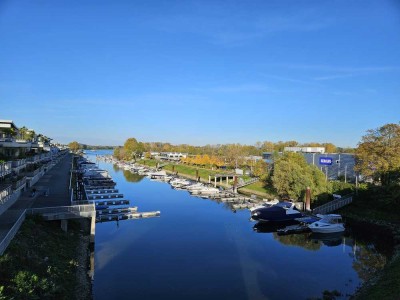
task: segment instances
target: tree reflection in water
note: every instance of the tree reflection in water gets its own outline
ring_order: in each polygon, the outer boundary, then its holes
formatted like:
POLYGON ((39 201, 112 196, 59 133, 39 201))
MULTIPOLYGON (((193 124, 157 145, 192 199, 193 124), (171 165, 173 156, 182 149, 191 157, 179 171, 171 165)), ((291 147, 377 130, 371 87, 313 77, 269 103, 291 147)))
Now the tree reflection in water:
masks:
POLYGON ((309 233, 303 234, 295 234, 283 235, 279 235, 275 232, 274 234, 273 232, 274 239, 285 245, 292 246, 299 246, 308 250, 312 251, 316 251, 320 249, 322 245, 321 241, 317 239, 310 239, 310 235, 309 233))
POLYGON ((370 279, 379 271, 383 269, 387 262, 387 258, 381 254, 377 252, 373 245, 357 245, 354 252, 354 259, 353 266, 354 270, 358 273, 358 275, 362 280, 366 281, 370 279))
POLYGON ((145 177, 131 172, 127 170, 123 170, 123 174, 126 180, 126 181, 131 182, 139 182, 145 177))
POLYGON ((330 247, 335 247, 344 244, 353 248, 349 255, 353 260, 353 268, 361 279, 365 281, 370 279, 379 271, 383 269, 387 262, 387 257, 377 251, 375 246, 371 243, 367 244, 357 243, 353 238, 345 238, 343 234, 325 234, 305 233, 301 234, 279 235, 275 232, 277 229, 270 226, 271 231, 273 234, 274 239, 285 245, 292 246, 299 246, 311 251, 317 251, 324 245, 330 247))

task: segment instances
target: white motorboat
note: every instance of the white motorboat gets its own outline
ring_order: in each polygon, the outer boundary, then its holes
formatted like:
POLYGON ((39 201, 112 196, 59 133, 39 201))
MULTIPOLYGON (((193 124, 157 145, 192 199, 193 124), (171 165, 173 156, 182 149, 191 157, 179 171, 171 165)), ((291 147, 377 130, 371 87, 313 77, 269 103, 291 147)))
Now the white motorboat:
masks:
POLYGON ((317 217, 321 218, 321 219, 308 225, 309 229, 313 232, 320 233, 336 233, 345 231, 345 229, 344 224, 343 224, 341 215, 335 214, 329 214, 325 215, 317 214, 317 217))
POLYGON ((187 186, 186 185, 186 189, 189 191, 192 191, 204 188, 205 187, 203 183, 197 182, 198 183, 191 184, 187 186))
POLYGON ((177 188, 181 188, 187 186, 191 184, 191 182, 185 179, 179 178, 174 178, 176 179, 172 179, 169 183, 170 183, 172 187, 177 188))
POLYGON ((197 189, 189 191, 192 195, 214 195, 219 193, 219 189, 218 188, 210 187, 204 187, 200 189, 197 189))

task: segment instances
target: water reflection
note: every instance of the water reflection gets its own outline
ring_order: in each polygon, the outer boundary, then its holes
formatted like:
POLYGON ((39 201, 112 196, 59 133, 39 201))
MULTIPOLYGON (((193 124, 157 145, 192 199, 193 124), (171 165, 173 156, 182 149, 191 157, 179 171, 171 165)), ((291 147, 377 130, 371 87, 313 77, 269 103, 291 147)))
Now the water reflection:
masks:
POLYGON ((355 249, 354 256, 353 269, 357 272, 359 277, 365 281, 371 279, 378 271, 382 270, 385 265, 387 261, 386 257, 376 251, 375 247, 372 245, 358 245, 355 249))
POLYGON ((326 234, 322 233, 312 233, 309 235, 309 239, 315 243, 321 243, 329 247, 333 247, 342 245, 343 242, 344 244, 344 234, 343 232, 340 232, 336 233, 330 233, 326 234))
POLYGON ((123 170, 123 174, 126 180, 126 181, 131 182, 139 182, 145 177, 131 172, 127 170, 123 170))
POLYGON ((312 240, 310 237, 310 233, 295 234, 283 235, 278 235, 277 233, 273 233, 274 239, 278 241, 282 244, 289 246, 298 246, 311 251, 316 251, 320 249, 322 245, 322 242, 318 240, 312 240))
MULTIPOLYGON (((322 246, 331 247, 337 247, 343 245, 343 253, 347 253, 344 247, 350 247, 351 251, 348 254, 353 261, 352 266, 362 280, 366 281, 372 278, 378 271, 382 270, 387 262, 388 258, 385 254, 377 250, 383 247, 382 242, 388 238, 387 236, 382 236, 383 240, 379 240, 375 234, 368 239, 366 232, 368 228, 364 228, 364 232, 365 233, 351 236, 342 232, 325 234, 319 233, 306 233, 282 235, 277 233, 277 230, 292 224, 273 224, 258 222, 253 227, 253 231, 260 233, 272 233, 274 239, 280 243, 287 246, 298 246, 311 251, 315 251, 320 250, 322 246), (356 236, 363 237, 357 241, 355 237, 356 236)), ((353 232, 355 228, 351 228, 347 231, 353 232)))
POLYGON ((256 232, 261 233, 272 233, 277 232, 278 229, 282 229, 287 226, 296 224, 296 222, 294 221, 292 222, 272 223, 262 222, 258 222, 253 226, 253 230, 256 232))

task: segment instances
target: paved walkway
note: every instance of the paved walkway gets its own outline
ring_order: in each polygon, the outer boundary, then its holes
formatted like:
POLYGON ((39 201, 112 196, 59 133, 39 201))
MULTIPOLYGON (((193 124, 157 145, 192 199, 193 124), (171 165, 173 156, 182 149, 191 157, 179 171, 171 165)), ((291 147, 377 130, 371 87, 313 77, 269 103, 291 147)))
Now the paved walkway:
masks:
POLYGON ((37 190, 36 194, 33 198, 31 195, 31 188, 21 194, 20 198, 5 212, 0 217, 0 240, 1 242, 21 215, 24 210, 28 208, 50 207, 59 206, 65 206, 70 205, 69 186, 69 179, 70 177, 69 172, 71 168, 72 154, 67 154, 62 158, 60 162, 47 172, 43 176, 33 187, 37 190), (43 194, 47 190, 47 196, 43 194))

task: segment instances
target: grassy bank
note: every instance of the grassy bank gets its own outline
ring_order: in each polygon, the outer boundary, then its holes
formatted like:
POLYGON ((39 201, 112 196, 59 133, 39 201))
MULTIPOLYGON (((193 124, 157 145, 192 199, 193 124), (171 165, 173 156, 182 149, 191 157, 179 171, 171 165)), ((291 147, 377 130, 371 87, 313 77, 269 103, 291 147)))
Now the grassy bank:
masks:
POLYGON ((398 211, 398 207, 396 207, 394 198, 388 202, 387 194, 383 188, 379 191, 373 190, 367 190, 361 193, 358 197, 354 197, 354 203, 339 210, 339 213, 346 217, 361 221, 370 223, 385 227, 391 230, 393 237, 395 252, 390 262, 371 280, 366 282, 356 294, 354 299, 361 300, 374 300, 372 299, 389 300, 400 299, 400 220, 398 211))
POLYGON ((91 292, 89 279, 86 274, 88 262, 88 250, 89 236, 82 233, 87 231, 87 224, 76 221, 68 221, 68 233, 63 232, 60 227, 60 222, 43 221, 39 216, 27 218, 5 253, 0 259, 0 299, 90 299, 91 292))
MULTIPOLYGON (((208 182, 209 178, 209 175, 222 174, 231 174, 235 171, 231 170, 214 170, 192 166, 180 164, 175 164, 171 163, 163 167, 167 171, 172 172, 172 171, 176 172, 180 175, 187 177, 191 179, 196 180, 196 176, 197 172, 202 182, 208 182)), ((266 187, 264 185, 262 182, 258 182, 240 189, 241 193, 250 195, 251 194, 255 194, 261 197, 266 198, 272 198, 276 197, 275 193, 266 187)), ((145 166, 156 167, 158 161, 154 160, 141 160, 137 162, 145 166)), ((222 186, 227 187, 225 179, 223 182, 217 182, 217 184, 222 186)), ((250 178, 247 176, 242 176, 243 180, 247 180, 250 178)))
POLYGON ((260 181, 259 181, 252 184, 239 189, 239 192, 248 195, 255 194, 260 197, 271 200, 277 197, 276 193, 271 189, 266 186, 264 182, 260 181))

